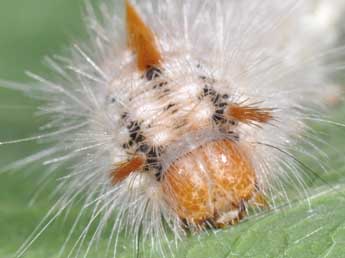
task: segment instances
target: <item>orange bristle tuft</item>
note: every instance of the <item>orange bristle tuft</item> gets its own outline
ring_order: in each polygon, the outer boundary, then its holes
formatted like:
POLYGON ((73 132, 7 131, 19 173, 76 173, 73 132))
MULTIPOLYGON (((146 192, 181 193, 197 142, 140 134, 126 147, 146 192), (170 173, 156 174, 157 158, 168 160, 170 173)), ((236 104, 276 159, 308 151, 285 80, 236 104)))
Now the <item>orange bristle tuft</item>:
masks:
POLYGON ((122 182, 124 180, 132 173, 136 171, 141 168, 144 164, 145 161, 143 157, 139 156, 135 157, 129 161, 124 163, 111 172, 112 184, 115 185, 118 183, 122 182))
POLYGON ((156 44, 156 40, 154 34, 148 26, 144 22, 139 15, 133 6, 126 0, 127 32, 127 36, 128 44, 129 48, 135 52, 137 56, 137 66, 139 70, 144 71, 153 66, 160 66, 162 59, 161 55, 158 48, 156 44))
POLYGON ((253 106, 242 106, 234 104, 230 106, 229 107, 226 113, 226 114, 230 119, 234 119, 243 123, 251 123, 255 122, 262 123, 266 123, 273 119, 272 111, 274 111, 272 109, 264 108, 260 108, 253 106))

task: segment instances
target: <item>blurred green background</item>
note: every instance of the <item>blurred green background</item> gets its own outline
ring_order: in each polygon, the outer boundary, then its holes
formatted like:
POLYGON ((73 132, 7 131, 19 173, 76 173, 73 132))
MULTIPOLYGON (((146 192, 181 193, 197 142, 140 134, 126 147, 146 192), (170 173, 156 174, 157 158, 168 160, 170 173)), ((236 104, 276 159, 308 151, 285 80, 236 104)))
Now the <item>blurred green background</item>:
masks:
MULTIPOLYGON (((29 81, 24 71, 30 71, 40 74, 44 74, 48 72, 42 60, 45 56, 60 53, 72 39, 82 39, 85 34, 81 17, 83 6, 83 0, 0 0, 0 79, 12 81, 25 82, 29 81)), ((37 203, 30 205, 40 172, 28 170, 16 173, 0 174, 0 258, 10 258, 34 229, 53 203, 45 194, 40 195, 37 203)), ((43 123, 34 114, 37 103, 15 91, 7 90, 0 87, 0 141, 20 138, 37 135, 37 127, 43 123)), ((40 258, 47 258, 54 257, 63 240, 59 237, 72 224, 63 221, 58 227, 53 227, 51 233, 44 236, 25 257, 40 258)), ((37 145, 33 142, 29 143, 0 146, 0 168, 39 149, 37 145)))
MULTIPOLYGON (((330 191, 314 201, 318 216, 303 223, 308 216, 308 208, 304 205, 298 204, 277 214, 273 214, 257 221, 254 219, 233 229, 222 231, 216 237, 205 234, 198 238, 191 238, 182 245, 177 252, 176 257, 200 258, 241 257, 319 257, 345 257, 345 234, 345 210, 344 200, 339 192, 330 191), (308 241, 308 232, 314 232, 312 241, 308 241), (328 219, 331 215, 333 224, 328 219), (282 235, 284 227, 287 231, 282 235), (298 227, 294 227, 298 223, 298 227)), ((48 72, 41 60, 45 56, 60 53, 72 40, 85 38, 85 32, 81 17, 84 0, 0 0, 0 79, 23 82, 30 81, 24 74, 26 70, 43 75, 48 72)), ((0 174, 0 258, 9 258, 20 246, 44 216, 54 201, 45 193, 39 196, 36 202, 31 203, 42 168, 39 167, 22 171, 14 171, 10 173, 0 174)), ((43 123, 34 114, 37 103, 15 91, 7 90, 0 87, 0 141, 9 140, 31 136, 37 133, 37 127, 43 123)), ((344 129, 333 126, 320 126, 316 128, 323 133, 325 141, 330 145, 322 148, 329 154, 332 167, 324 177, 328 184, 316 179, 312 187, 316 189, 323 185, 322 190, 328 190, 339 185, 339 191, 343 191, 345 172, 344 164, 345 136, 344 129)), ((65 219, 60 219, 50 227, 30 249, 24 257, 31 258, 54 258, 73 222, 73 215, 65 219)), ((28 155, 39 148, 34 142, 19 144, 0 146, 0 167, 28 155)), ((329 117, 336 121, 345 121, 345 106, 341 105, 333 109, 329 117)), ((93 252, 89 257, 104 257, 102 246, 106 245, 106 238, 100 244, 101 248, 93 252)), ((131 257, 132 253, 123 245, 118 257, 131 257)), ((46 190, 48 194, 54 187, 56 181, 53 180, 46 190)))

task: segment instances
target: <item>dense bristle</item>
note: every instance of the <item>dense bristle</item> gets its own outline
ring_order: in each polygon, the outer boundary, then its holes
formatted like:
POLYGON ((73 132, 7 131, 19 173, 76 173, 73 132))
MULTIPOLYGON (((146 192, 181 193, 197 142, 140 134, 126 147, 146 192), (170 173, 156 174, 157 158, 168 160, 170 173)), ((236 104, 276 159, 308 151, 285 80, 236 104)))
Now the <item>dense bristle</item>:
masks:
MULTIPOLYGON (((169 251, 173 247, 166 234, 172 232, 175 240, 182 239, 187 229, 204 228, 208 222, 217 227, 235 223, 242 218, 251 202, 257 208, 274 207, 279 200, 289 201, 290 196, 285 192, 289 185, 305 198, 306 188, 302 172, 305 167, 294 155, 294 150, 310 156, 315 155, 299 147, 301 142, 314 146, 307 136, 308 128, 305 121, 316 120, 313 116, 325 102, 324 89, 331 82, 330 69, 325 64, 327 50, 335 44, 336 36, 333 19, 322 19, 322 26, 314 26, 320 17, 314 15, 316 1, 276 0, 175 0, 141 1, 133 5, 125 0, 126 19, 121 22, 112 5, 103 3, 99 18, 89 4, 86 15, 90 38, 89 44, 73 46, 69 58, 49 59, 48 64, 56 74, 56 78, 49 80, 37 75, 29 74, 40 85, 26 89, 16 84, 8 84, 10 88, 24 90, 44 103, 38 113, 50 119, 43 128, 48 132, 39 136, 17 141, 39 140, 52 146, 13 165, 17 168, 37 161, 52 168, 47 173, 55 173, 57 167, 67 167, 56 190, 60 194, 56 204, 18 253, 19 258, 54 219, 76 203, 83 204, 63 248, 62 254, 84 215, 90 217, 77 242, 66 257, 79 257, 87 235, 91 234, 84 257, 110 224, 109 249, 113 248, 115 258, 119 234, 128 235, 137 242, 149 240, 154 248, 166 256, 165 242, 169 251)), ((335 6, 334 15, 340 11, 335 6)))

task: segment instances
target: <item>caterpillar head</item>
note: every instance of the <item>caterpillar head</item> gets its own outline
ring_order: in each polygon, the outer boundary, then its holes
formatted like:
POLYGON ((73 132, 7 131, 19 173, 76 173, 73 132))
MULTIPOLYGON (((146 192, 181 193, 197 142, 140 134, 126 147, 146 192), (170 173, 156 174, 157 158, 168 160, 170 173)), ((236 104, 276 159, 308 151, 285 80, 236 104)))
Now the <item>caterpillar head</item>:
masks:
POLYGON ((203 64, 195 63, 193 69, 185 69, 176 63, 173 56, 164 56, 161 52, 154 34, 142 20, 133 7, 127 2, 127 36, 129 52, 135 57, 131 64, 133 68, 126 78, 112 83, 111 90, 117 92, 126 85, 121 102, 123 112, 120 118, 120 122, 127 133, 126 141, 121 145, 128 158, 116 164, 110 175, 111 182, 115 186, 129 179, 132 190, 133 185, 140 186, 152 199, 154 194, 168 210, 188 225, 202 227, 209 224, 218 227, 236 222, 245 214, 246 206, 250 201, 258 206, 266 206, 265 202, 261 195, 256 173, 250 157, 250 149, 242 143, 239 131, 240 124, 255 125, 260 129, 260 124, 270 122, 273 118, 272 109, 264 108, 254 105, 248 105, 244 102, 235 102, 230 93, 223 91, 221 85, 225 83, 203 74, 203 64), (129 178, 137 177, 135 185, 129 178))

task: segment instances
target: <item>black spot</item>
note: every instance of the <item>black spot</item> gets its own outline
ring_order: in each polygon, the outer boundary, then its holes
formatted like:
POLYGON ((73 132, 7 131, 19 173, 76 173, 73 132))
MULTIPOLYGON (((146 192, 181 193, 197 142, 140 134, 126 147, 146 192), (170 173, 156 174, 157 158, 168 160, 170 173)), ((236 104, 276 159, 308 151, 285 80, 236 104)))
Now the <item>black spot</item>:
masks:
POLYGON ((159 77, 161 74, 162 73, 161 70, 153 66, 151 67, 149 67, 145 74, 146 79, 150 81, 159 77))
POLYGON ((168 105, 165 109, 166 110, 168 110, 177 105, 172 103, 168 105))
POLYGON ((138 130, 140 129, 139 124, 137 122, 131 121, 127 124, 127 129, 131 131, 138 130))
MULTIPOLYGON (((161 89, 165 86, 168 85, 168 82, 164 81, 159 83, 154 85, 153 88, 154 89, 161 89)), ((168 90, 167 88, 165 91, 165 93, 167 89, 168 90)))
POLYGON ((203 95, 206 96, 209 94, 209 89, 206 85, 203 90, 203 95))
POLYGON ((147 144, 141 144, 138 149, 138 151, 145 153, 149 151, 148 150, 150 149, 150 146, 147 144))
POLYGON ((150 157, 152 158, 147 158, 146 163, 147 161, 147 164, 151 167, 149 168, 154 168, 154 167, 157 162, 157 158, 156 158, 150 157))
POLYGON ((141 142, 145 140, 144 136, 141 134, 141 130, 140 125, 138 122, 132 121, 127 125, 127 127, 129 131, 130 137, 133 142, 137 143, 141 142))
POLYGON ((220 100, 220 95, 219 94, 215 94, 213 98, 212 97, 212 102, 217 106, 218 106, 219 98, 220 100))
POLYGON ((223 108, 227 106, 229 104, 225 102, 220 102, 217 106, 221 108, 223 108))
POLYGON ((156 180, 159 182, 161 181, 162 177, 162 169, 160 169, 159 172, 155 173, 156 180))
POLYGON ((220 115, 224 115, 224 109, 219 109, 215 111, 216 114, 222 116, 220 115))
POLYGON ((155 162, 157 163, 153 165, 154 168, 158 171, 159 171, 160 174, 162 170, 162 166, 159 162, 155 162))
POLYGON ((147 156, 146 162, 150 169, 154 169, 158 171, 159 173, 162 169, 162 166, 160 162, 159 163, 160 150, 156 150, 155 148, 151 148, 149 152, 146 153, 146 158, 147 156))
POLYGON ((213 114, 212 118, 216 123, 220 123, 223 122, 223 118, 216 114, 213 114))
POLYGON ((133 132, 131 134, 130 132, 130 137, 135 143, 136 141, 136 137, 137 139, 138 133, 137 132, 133 132))
POLYGON ((157 158, 158 154, 157 156, 157 153, 154 148, 151 148, 149 152, 147 154, 148 157, 151 158, 157 158))
POLYGON ((217 109, 213 115, 212 118, 217 124, 225 124, 227 121, 224 116, 224 109, 217 109))
POLYGON ((142 134, 138 134, 137 139, 136 137, 136 142, 139 143, 144 141, 145 139, 145 138, 142 134))
POLYGON ((133 142, 134 141, 130 140, 128 142, 123 144, 122 147, 125 149, 129 149, 132 145, 133 147, 133 142))
POLYGON ((128 113, 126 112, 124 112, 121 117, 122 119, 126 119, 128 117, 128 113))
POLYGON ((169 83, 167 82, 162 82, 158 84, 160 85, 159 86, 160 88, 167 85, 169 83))
POLYGON ((235 126, 237 123, 236 121, 232 120, 228 120, 228 123, 231 125, 235 126))
POLYGON ((217 95, 216 91, 208 86, 209 85, 205 85, 203 90, 203 94, 205 97, 208 96, 213 96, 217 95))

